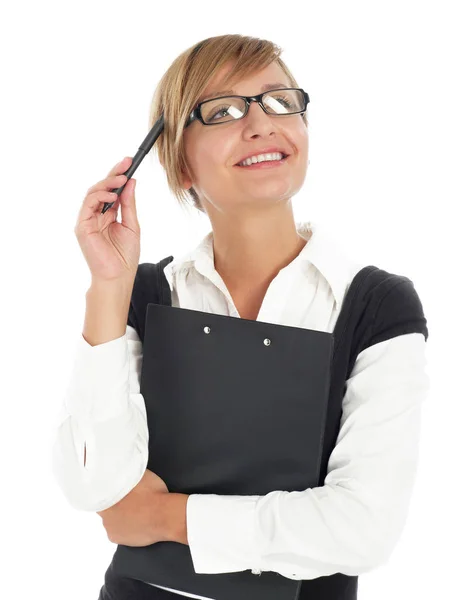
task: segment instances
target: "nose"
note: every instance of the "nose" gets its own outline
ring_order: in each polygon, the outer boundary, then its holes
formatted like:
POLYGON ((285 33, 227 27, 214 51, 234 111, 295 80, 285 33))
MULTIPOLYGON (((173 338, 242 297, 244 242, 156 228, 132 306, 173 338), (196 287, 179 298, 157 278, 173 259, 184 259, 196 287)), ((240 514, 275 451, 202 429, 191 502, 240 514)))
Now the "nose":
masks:
POLYGON ((258 113, 262 113, 266 114, 265 112, 258 102, 259 101, 253 100, 251 100, 249 104, 248 114, 252 113, 250 112, 252 111, 258 113))
POLYGON ((258 102, 259 101, 252 100, 249 104, 248 112, 244 120, 255 122, 266 123, 271 123, 271 119, 270 115, 265 112, 258 102))

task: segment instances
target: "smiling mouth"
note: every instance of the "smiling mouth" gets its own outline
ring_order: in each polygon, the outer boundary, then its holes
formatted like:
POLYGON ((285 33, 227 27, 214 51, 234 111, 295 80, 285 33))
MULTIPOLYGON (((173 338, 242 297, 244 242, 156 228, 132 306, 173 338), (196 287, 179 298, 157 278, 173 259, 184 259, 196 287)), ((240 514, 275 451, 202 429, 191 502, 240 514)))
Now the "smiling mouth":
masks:
POLYGON ((281 164, 291 155, 286 155, 282 153, 283 154, 283 158, 279 160, 272 160, 258 161, 249 165, 241 165, 237 163, 233 166, 237 167, 250 169, 258 165, 267 164, 272 165, 281 164))

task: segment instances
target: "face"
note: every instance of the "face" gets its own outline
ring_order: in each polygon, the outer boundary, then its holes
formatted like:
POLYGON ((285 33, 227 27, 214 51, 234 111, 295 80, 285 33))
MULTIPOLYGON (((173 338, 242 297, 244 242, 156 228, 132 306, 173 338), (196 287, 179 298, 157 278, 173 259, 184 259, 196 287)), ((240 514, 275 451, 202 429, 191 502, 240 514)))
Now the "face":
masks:
MULTIPOLYGON (((183 176, 183 187, 188 190, 192 185, 197 192, 206 211, 237 212, 258 210, 286 203, 300 190, 306 177, 308 158, 308 131, 301 115, 273 116, 266 113, 256 102, 252 102, 246 116, 242 119, 213 126, 207 126, 196 120, 184 130, 184 150, 193 175, 183 176), (248 169, 235 165, 249 153, 258 154, 260 149, 273 146, 282 147, 289 156, 278 166, 271 168, 248 169)), ((236 95, 253 96, 262 93, 262 86, 268 83, 279 82, 285 85, 277 87, 293 87, 281 68, 274 62, 259 72, 232 85, 236 95)), ((219 83, 233 66, 229 65, 222 69, 204 90, 203 96, 222 89, 219 83)))

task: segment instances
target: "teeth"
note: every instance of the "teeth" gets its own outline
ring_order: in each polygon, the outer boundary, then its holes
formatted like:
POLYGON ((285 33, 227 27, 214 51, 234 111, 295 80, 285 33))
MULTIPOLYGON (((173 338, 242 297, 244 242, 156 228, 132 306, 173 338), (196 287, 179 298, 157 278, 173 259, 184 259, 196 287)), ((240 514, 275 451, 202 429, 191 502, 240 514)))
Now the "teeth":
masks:
POLYGON ((249 158, 239 163, 239 166, 249 166, 258 162, 268 161, 275 160, 280 160, 284 157, 282 153, 277 152, 275 153, 260 154, 249 158))

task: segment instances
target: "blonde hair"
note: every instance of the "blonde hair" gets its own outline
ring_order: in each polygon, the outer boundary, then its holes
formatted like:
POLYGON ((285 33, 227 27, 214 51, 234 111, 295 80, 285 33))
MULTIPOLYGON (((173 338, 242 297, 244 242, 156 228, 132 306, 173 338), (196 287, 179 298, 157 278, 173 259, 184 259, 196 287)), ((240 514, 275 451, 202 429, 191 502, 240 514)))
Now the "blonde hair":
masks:
MULTIPOLYGON (((150 112, 149 125, 150 129, 164 112, 165 123, 163 132, 153 146, 166 173, 169 189, 182 207, 190 205, 205 213, 196 192, 192 187, 186 191, 182 186, 182 173, 189 173, 192 179, 192 170, 186 160, 184 149, 184 131, 186 122, 209 81, 229 61, 236 62, 222 84, 226 88, 239 79, 262 69, 275 61, 288 77, 291 87, 300 87, 286 65, 280 57, 282 51, 281 47, 268 40, 237 34, 229 34, 204 39, 182 53, 176 58, 160 80, 154 92, 150 112)), ((303 116, 304 124, 308 126, 306 112, 303 116)))

